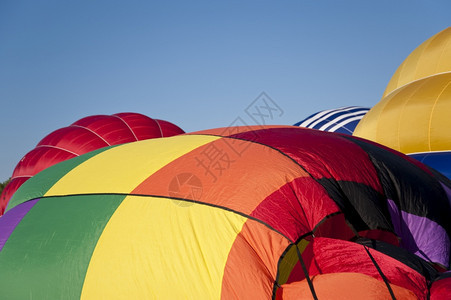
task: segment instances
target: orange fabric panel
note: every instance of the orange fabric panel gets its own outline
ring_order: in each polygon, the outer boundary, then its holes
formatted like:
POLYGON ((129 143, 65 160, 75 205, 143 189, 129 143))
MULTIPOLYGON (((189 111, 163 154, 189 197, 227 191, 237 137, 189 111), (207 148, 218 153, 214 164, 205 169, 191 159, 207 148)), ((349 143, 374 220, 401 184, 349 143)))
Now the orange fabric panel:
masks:
POLYGON ((247 125, 245 124, 241 124, 238 122, 235 124, 233 124, 229 127, 215 128, 189 133, 187 134, 203 134, 207 135, 226 136, 230 136, 236 134, 255 130, 273 128, 285 127, 289 127, 290 126, 282 125, 259 125, 245 126, 247 125), (238 127, 233 127, 235 126, 240 126, 238 127))
MULTIPOLYGON (((314 276, 312 280, 316 295, 320 299, 336 300, 340 299, 345 300, 362 300, 360 299, 370 300, 391 299, 390 293, 385 283, 370 276, 358 273, 333 273, 314 276)), ((278 289, 276 298, 277 300, 288 299, 313 299, 310 289, 306 280, 283 285, 278 289)), ((412 291, 392 284, 390 285, 397 300, 409 300, 418 299, 412 291)))
POLYGON ((271 299, 276 278, 279 259, 289 245, 289 241, 281 235, 267 227, 263 224, 250 219, 244 225, 240 233, 235 240, 229 253, 224 272, 221 297, 223 299, 271 299))
POLYGON ((296 178, 308 176, 306 172, 289 158, 275 150, 269 147, 245 141, 238 141, 242 144, 234 144, 237 148, 233 149, 231 144, 234 140, 226 138, 221 138, 200 147, 171 162, 153 174, 132 191, 132 194, 144 194, 178 198, 197 201, 225 207, 249 215, 262 200, 288 182, 296 178))

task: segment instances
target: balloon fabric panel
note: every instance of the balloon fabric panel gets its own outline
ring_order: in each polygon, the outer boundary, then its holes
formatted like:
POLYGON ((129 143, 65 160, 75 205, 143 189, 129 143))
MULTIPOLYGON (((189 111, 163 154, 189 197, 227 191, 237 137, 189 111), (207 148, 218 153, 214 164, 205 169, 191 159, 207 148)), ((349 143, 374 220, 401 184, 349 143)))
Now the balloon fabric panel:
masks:
POLYGON ((38 143, 37 147, 52 148, 58 149, 59 151, 72 153, 77 156, 97 149, 112 145, 108 141, 101 137, 95 132, 84 127, 72 126, 61 128, 49 134, 38 143))
POLYGON ((125 194, 129 193, 144 180, 153 173, 174 159, 199 146, 218 138, 206 136, 181 136, 177 139, 171 138, 145 140, 138 143, 134 143, 124 144, 107 150, 95 156, 73 169, 57 182, 45 195, 48 196, 87 193, 103 193, 108 190, 111 193, 121 193, 125 194), (150 158, 146 150, 150 147, 147 145, 152 145, 155 155, 150 158), (110 174, 107 177, 103 174, 110 174))
POLYGON ((364 183, 378 191, 380 190, 380 186, 372 179, 376 174, 375 169, 368 160, 366 153, 356 146, 342 139, 341 136, 330 133, 305 129, 290 127, 292 128, 277 128, 232 135, 231 137, 239 139, 247 140, 266 145, 283 153, 295 161, 309 173, 314 179, 327 178, 333 178, 364 183), (355 169, 355 172, 348 172, 348 169, 355 169), (348 160, 351 155, 355 160, 348 160), (346 161, 347 168, 342 167, 346 161), (362 169, 361 171, 362 164, 365 164, 362 169))
MULTIPOLYGON (((334 273, 317 275, 312 279, 318 299, 336 299, 359 300, 363 299, 368 300, 390 299, 391 296, 386 286, 383 282, 365 274, 348 272, 346 273, 334 273)), ((306 280, 284 285, 277 291, 277 300, 288 299, 313 299, 312 295, 306 280)), ((411 291, 393 284, 389 284, 397 300, 419 300, 412 291, 411 291)))
POLYGON ((451 109, 451 71, 418 80, 401 87, 385 97, 371 109, 359 123, 354 131, 353 135, 369 139, 407 154, 413 153, 435 151, 446 151, 451 149, 451 142, 447 128, 451 128, 451 119, 448 114, 451 109))
MULTIPOLYGON (((312 248, 305 251, 314 251, 311 260, 305 260, 308 267, 310 276, 317 274, 337 273, 348 272, 356 272, 368 275, 377 279, 383 281, 379 272, 362 245, 350 242, 326 238, 315 238, 313 242, 307 246, 312 248)), ((427 289, 427 283, 423 276, 397 260, 375 250, 369 249, 371 254, 389 282, 413 291, 420 299, 425 298, 427 289)))
POLYGON ((427 152, 421 153, 409 154, 409 156, 429 166, 440 172, 449 179, 451 179, 451 151, 439 151, 435 152, 427 152))
POLYGON ((59 163, 57 167, 53 167, 53 166, 42 171, 42 175, 37 177, 33 177, 22 185, 19 190, 14 195, 8 204, 7 211, 25 201, 32 199, 39 198, 45 195, 51 187, 70 171, 92 157, 108 149, 109 148, 102 148, 95 151, 90 152, 82 156, 79 156, 69 160, 59 163))
POLYGON ((0 218, 0 228, 2 228, 2 231, 0 231, 0 251, 1 251, 6 242, 9 238, 12 233, 15 229, 17 225, 21 222, 23 218, 36 203, 40 199, 33 199, 35 200, 30 200, 15 208, 5 217, 0 218))
POLYGON ((45 198, 39 200, 17 226, 0 253, 2 296, 6 299, 27 299, 31 293, 35 299, 72 299, 79 298, 87 267, 98 238, 108 220, 125 196, 80 195, 76 196, 45 198), (28 238, 21 238, 24 234, 28 238), (43 219, 41 215, 47 215, 43 219))
MULTIPOLYGON (((164 120, 155 119, 155 120, 158 124, 162 134, 161 136, 163 137, 167 137, 174 136, 185 132, 181 129, 181 128, 174 124, 164 120)), ((144 131, 141 136, 139 132, 136 132, 137 135, 140 140, 150 138, 144 131)))
POLYGON ((237 235, 247 219, 241 215, 215 207, 198 204, 187 206, 180 206, 170 199, 150 197, 128 196, 117 210, 103 232, 94 251, 86 276, 81 299, 110 299, 114 298, 147 299, 156 297, 155 291, 159 291, 158 296, 169 299, 189 298, 194 299, 206 298, 213 299, 220 297, 223 271, 230 249, 237 235), (140 285, 140 289, 133 288, 140 285))
POLYGON ((274 279, 280 271, 278 268, 278 259, 283 255, 286 248, 290 245, 290 241, 280 234, 275 231, 270 229, 261 222, 250 219, 244 225, 241 231, 237 236, 230 250, 224 270, 224 275, 222 283, 221 296, 222 299, 250 299, 254 298, 259 299, 269 299, 273 292, 275 285, 274 279))
POLYGON ((395 90, 411 82, 437 74, 451 71, 451 26, 450 28, 445 29, 426 40, 411 53, 398 68, 388 84, 384 93, 383 98, 395 90))
MULTIPOLYGON (((133 190, 132 194, 142 194, 167 196, 208 203, 217 206, 226 206, 230 209, 249 214, 258 206, 263 199, 282 186, 288 181, 307 176, 306 172, 284 155, 275 150, 262 145, 245 141, 240 141, 240 147, 235 144, 236 140, 211 136, 211 142, 200 146, 167 164, 150 176, 133 190), (188 190, 184 192, 171 186, 177 174, 188 174, 200 180, 201 190, 198 194, 192 193, 188 190), (243 186, 242 181, 247 181, 249 185, 243 186), (241 172, 244 168, 247 172, 241 172), (266 163, 271 160, 271 164, 266 163), (174 170, 178 171, 174 175, 174 170)), ((186 139, 194 139, 203 136, 199 135, 187 135, 186 139)))
POLYGON ((293 125, 296 126, 310 128, 330 132, 334 132, 353 135, 352 134, 356 126, 362 118, 369 110, 369 108, 360 107, 354 106, 348 107, 343 107, 335 109, 324 110, 316 113, 297 123, 293 125))

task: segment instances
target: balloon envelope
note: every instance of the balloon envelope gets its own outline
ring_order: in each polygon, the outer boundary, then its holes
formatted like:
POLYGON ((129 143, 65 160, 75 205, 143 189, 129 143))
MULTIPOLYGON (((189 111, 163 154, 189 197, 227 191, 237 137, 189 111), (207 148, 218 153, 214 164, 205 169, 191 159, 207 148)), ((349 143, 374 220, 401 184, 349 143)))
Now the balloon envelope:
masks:
POLYGON ((429 289, 427 285, 439 276, 436 268, 449 267, 451 220, 450 196, 451 182, 445 178, 438 179, 423 164, 392 150, 355 137, 289 126, 222 128, 159 139, 152 139, 98 149, 46 169, 24 183, 11 200, 6 213, 0 220, 0 288, 7 299, 23 299, 30 295, 44 299, 134 299, 165 298, 170 299, 229 298, 250 299, 289 298, 289 285, 308 287, 308 292, 322 295, 333 287, 343 295, 357 281, 369 286, 379 298, 389 294, 388 283, 395 294, 426 299, 429 289))
POLYGON ((177 135, 185 132, 177 126, 169 122, 163 120, 153 119, 144 115, 136 113, 120 113, 112 115, 94 115, 83 118, 66 127, 56 130, 49 134, 40 141, 37 146, 25 155, 16 166, 11 178, 10 182, 3 191, 0 197, 0 215, 3 213, 9 200, 18 188, 31 177, 43 170, 57 163, 103 147, 153 138, 177 135))
POLYGON ((415 49, 403 62, 396 71, 389 82, 383 95, 384 97, 401 87, 412 82, 438 74, 451 72, 451 27, 449 27, 429 38, 415 49))
POLYGON ((316 113, 301 121, 293 125, 308 128, 316 129, 324 131, 335 132, 347 134, 352 134, 355 128, 364 115, 369 111, 369 108, 355 106, 343 107, 335 109, 324 110, 316 113))
POLYGON ((436 34, 424 42, 411 53, 398 68, 388 84, 382 99, 368 112, 356 128, 353 134, 380 143, 409 155, 438 170, 450 178, 451 168, 449 161, 449 153, 451 149, 451 135, 449 129, 451 125, 449 114, 451 106, 451 27, 436 34))
POLYGON ((451 126, 451 119, 449 115, 451 108, 451 73, 445 73, 422 79, 406 85, 396 90, 384 98, 372 108, 358 124, 353 135, 372 140, 407 154, 421 152, 451 150, 451 134, 449 130, 451 126))

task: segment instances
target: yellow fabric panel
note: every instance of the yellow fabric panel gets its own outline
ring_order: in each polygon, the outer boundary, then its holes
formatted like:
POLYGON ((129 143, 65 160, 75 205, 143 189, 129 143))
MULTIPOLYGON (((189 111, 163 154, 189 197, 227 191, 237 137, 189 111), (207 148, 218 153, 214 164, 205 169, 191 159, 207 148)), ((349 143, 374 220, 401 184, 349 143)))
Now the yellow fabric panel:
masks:
POLYGON ((436 101, 430 120, 430 149, 434 151, 445 150, 451 150, 451 118, 450 114, 451 110, 451 75, 450 80, 440 93, 436 101))
POLYGON ((128 193, 149 176, 171 161, 196 148, 219 138, 218 137, 195 135, 182 135, 165 138, 151 139, 122 145, 110 149, 95 156, 73 169, 57 182, 46 194, 46 196, 71 194, 102 193, 128 193))
POLYGON ((451 72, 451 26, 428 39, 415 49, 404 61, 395 72, 387 86, 387 87, 383 95, 383 98, 396 89, 413 81, 417 80, 437 74, 447 72, 451 72))
POLYGON ((397 120, 398 124, 398 140, 399 146, 398 150, 404 153, 410 153, 415 152, 415 149, 424 149, 424 151, 430 151, 429 146, 429 123, 434 103, 436 98, 435 87, 436 85, 428 79, 417 82, 413 83, 412 82, 411 87, 406 86, 397 96, 391 100, 394 106, 399 105, 400 116, 397 120))
POLYGON ((230 249, 247 218, 224 209, 198 204, 183 206, 167 198, 128 196, 117 210, 110 220, 98 242, 89 265, 80 299, 220 299, 222 280, 224 269, 230 249))
POLYGON ((383 98, 380 102, 370 109, 358 123, 352 135, 362 137, 369 140, 377 141, 377 131, 378 121, 388 100, 387 98, 383 98))
MULTIPOLYGON (((292 271, 295 266, 299 261, 299 257, 295 246, 292 246, 287 252, 280 262, 278 273, 279 271, 278 284, 280 285, 285 284, 289 278, 290 275, 292 271)), ((298 247, 300 253, 302 253, 305 249, 309 243, 307 240, 303 239, 297 243, 297 247, 298 247)))
POLYGON ((418 62, 423 54, 425 49, 427 46, 427 42, 425 42, 419 46, 406 58, 398 68, 392 78, 389 82, 383 96, 384 97, 393 91, 400 87, 413 81, 415 81, 418 62))
POLYGON ((402 112, 402 107, 405 107, 412 93, 412 90, 403 90, 401 89, 383 99, 372 108, 370 110, 362 119, 355 128, 353 135, 377 142, 397 150, 400 148, 399 141, 399 122, 402 112), (399 94, 401 94, 396 101, 391 100, 399 94))
POLYGON ((451 108, 451 73, 444 73, 413 82, 395 91, 383 99, 370 110, 356 127, 353 135, 372 140, 404 153, 411 153, 447 150, 451 150, 451 134, 448 130, 451 126, 451 119, 449 115, 451 108))

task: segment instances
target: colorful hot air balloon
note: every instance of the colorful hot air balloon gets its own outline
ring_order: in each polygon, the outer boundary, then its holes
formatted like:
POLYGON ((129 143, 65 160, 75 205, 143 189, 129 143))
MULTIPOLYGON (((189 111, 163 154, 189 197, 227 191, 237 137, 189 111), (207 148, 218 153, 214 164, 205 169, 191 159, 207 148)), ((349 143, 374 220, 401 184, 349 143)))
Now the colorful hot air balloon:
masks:
POLYGON ((316 113, 301 121, 293 125, 308 128, 316 129, 324 131, 344 133, 345 134, 352 134, 355 128, 364 115, 369 111, 369 108, 362 107, 356 106, 351 106, 347 107, 343 107, 335 109, 324 110, 316 113))
POLYGON ((451 134, 449 128, 451 128, 451 119, 450 115, 451 107, 451 27, 440 32, 424 42, 409 55, 399 67, 388 84, 382 99, 368 112, 355 129, 354 135, 375 141, 402 152, 408 154, 441 172, 451 179, 451 134))
POLYGON ((96 115, 85 117, 66 127, 54 131, 45 137, 38 143, 36 147, 26 154, 17 165, 14 171, 10 182, 3 191, 0 198, 0 216, 2 215, 10 198, 21 185, 31 177, 44 169, 62 161, 72 158, 103 147, 153 138, 177 135, 185 132, 177 126, 169 122, 163 120, 153 119, 138 113, 120 113, 112 115, 96 115))
POLYGON ((451 183, 446 177, 437 177, 422 164, 398 152, 355 137, 290 126, 222 128, 101 148, 46 169, 30 179, 16 192, 0 222, 0 289, 5 299, 37 298, 42 299, 289 299, 303 295, 307 298, 330 299, 330 294, 341 298, 378 299, 394 296, 400 299, 426 299, 434 291, 434 297, 445 296, 449 289, 444 271, 450 267, 451 183))

